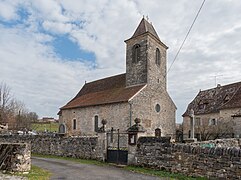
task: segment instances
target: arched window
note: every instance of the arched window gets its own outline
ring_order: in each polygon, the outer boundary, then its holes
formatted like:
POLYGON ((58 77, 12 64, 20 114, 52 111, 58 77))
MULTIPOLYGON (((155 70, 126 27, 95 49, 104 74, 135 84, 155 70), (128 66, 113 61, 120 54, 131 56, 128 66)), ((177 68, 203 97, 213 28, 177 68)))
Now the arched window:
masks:
POLYGON ((63 123, 59 125, 59 133, 64 134, 66 133, 66 125, 63 123))
POLYGON ((191 138, 191 130, 189 130, 188 133, 188 138, 191 138))
POLYGON ((141 45, 137 44, 133 46, 132 51, 132 61, 133 63, 137 63, 140 59, 140 46, 141 45))
POLYGON ((160 57, 161 59, 160 51, 157 47, 156 49, 156 63, 159 67, 160 65, 160 57))
POLYGON ((96 114, 94 117, 94 128, 95 132, 98 132, 98 116, 96 114))
POLYGON ((76 123, 76 119, 73 119, 73 130, 76 130, 77 126, 76 123))

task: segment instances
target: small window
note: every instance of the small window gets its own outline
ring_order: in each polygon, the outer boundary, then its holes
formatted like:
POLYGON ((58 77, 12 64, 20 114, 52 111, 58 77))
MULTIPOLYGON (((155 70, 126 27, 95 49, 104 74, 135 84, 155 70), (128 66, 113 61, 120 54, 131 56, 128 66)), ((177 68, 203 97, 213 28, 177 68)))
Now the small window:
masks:
POLYGON ((155 131, 155 137, 160 138, 161 136, 161 129, 160 128, 156 128, 155 131))
POLYGON ((199 104, 199 109, 205 109, 205 105, 203 104, 199 104))
POLYGON ((98 116, 96 114, 94 117, 94 128, 95 132, 98 132, 98 116))
POLYGON ((128 137, 128 144, 131 145, 135 145, 136 143, 137 138, 137 134, 135 133, 131 134, 129 134, 128 137))
POLYGON ((160 65, 160 57, 161 59, 160 55, 160 51, 157 47, 156 50, 156 63, 159 67, 160 65))
POLYGON ((77 126, 76 125, 76 119, 73 119, 73 130, 76 130, 77 126))
POLYGON ((214 118, 212 119, 209 120, 209 125, 217 125, 217 119, 214 118))
POLYGON ((132 51, 132 62, 135 63, 136 63, 140 61, 140 46, 141 45, 137 44, 133 46, 132 51))
POLYGON ((155 108, 156 112, 160 112, 160 105, 158 104, 156 104, 155 108))
POLYGON ((224 103, 228 102, 230 99, 228 95, 226 95, 224 99, 224 103))
POLYGON ((202 125, 201 118, 197 117, 195 119, 195 125, 197 126, 201 126, 202 125))
POLYGON ((189 130, 188 133, 188 138, 191 138, 191 130, 189 130))

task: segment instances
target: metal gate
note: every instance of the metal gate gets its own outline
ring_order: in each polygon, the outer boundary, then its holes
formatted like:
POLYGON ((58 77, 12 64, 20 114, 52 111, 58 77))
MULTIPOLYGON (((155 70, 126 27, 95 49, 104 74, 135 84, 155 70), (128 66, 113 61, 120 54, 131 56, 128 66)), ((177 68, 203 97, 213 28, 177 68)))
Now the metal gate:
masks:
POLYGON ((121 133, 120 134, 119 129, 115 132, 114 133, 113 127, 110 133, 109 131, 107 134, 107 162, 112 163, 121 164, 126 165, 128 161, 128 134, 126 133, 121 133))

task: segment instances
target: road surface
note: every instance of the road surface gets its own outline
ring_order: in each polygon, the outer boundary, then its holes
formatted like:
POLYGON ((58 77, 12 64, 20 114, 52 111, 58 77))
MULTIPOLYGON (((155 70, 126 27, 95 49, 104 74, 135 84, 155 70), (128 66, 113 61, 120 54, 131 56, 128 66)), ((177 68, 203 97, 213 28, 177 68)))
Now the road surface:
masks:
POLYGON ((153 176, 152 176, 136 173, 122 169, 122 168, 111 166, 106 165, 102 166, 92 165, 86 164, 82 164, 75 162, 64 160, 48 158, 32 157, 32 164, 34 165, 50 171, 52 173, 51 180, 160 180, 160 178, 153 176))

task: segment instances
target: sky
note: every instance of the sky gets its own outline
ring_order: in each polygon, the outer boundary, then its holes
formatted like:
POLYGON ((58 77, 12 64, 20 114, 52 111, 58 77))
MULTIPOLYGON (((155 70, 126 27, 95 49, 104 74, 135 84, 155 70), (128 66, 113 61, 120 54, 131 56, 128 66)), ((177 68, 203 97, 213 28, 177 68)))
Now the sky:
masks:
MULTIPOLYGON (((9 86, 14 97, 24 102, 29 111, 35 112, 41 117, 45 116, 57 118, 57 113, 60 107, 64 105, 73 98, 83 85, 85 81, 89 82, 98 79, 118 74, 125 72, 125 45, 124 41, 132 36, 143 16, 148 16, 160 38, 169 48, 167 54, 168 63, 167 67, 169 67, 175 56, 203 0, 192 1, 188 0, 140 0, 90 0, 0 0, 0 82, 4 82, 9 86)), ((168 92, 177 106, 176 121, 182 123, 182 116, 187 106, 197 94, 201 90, 212 88, 219 84, 223 85, 235 82, 241 81, 241 0, 207 0, 201 12, 177 59, 168 74, 168 92)))

